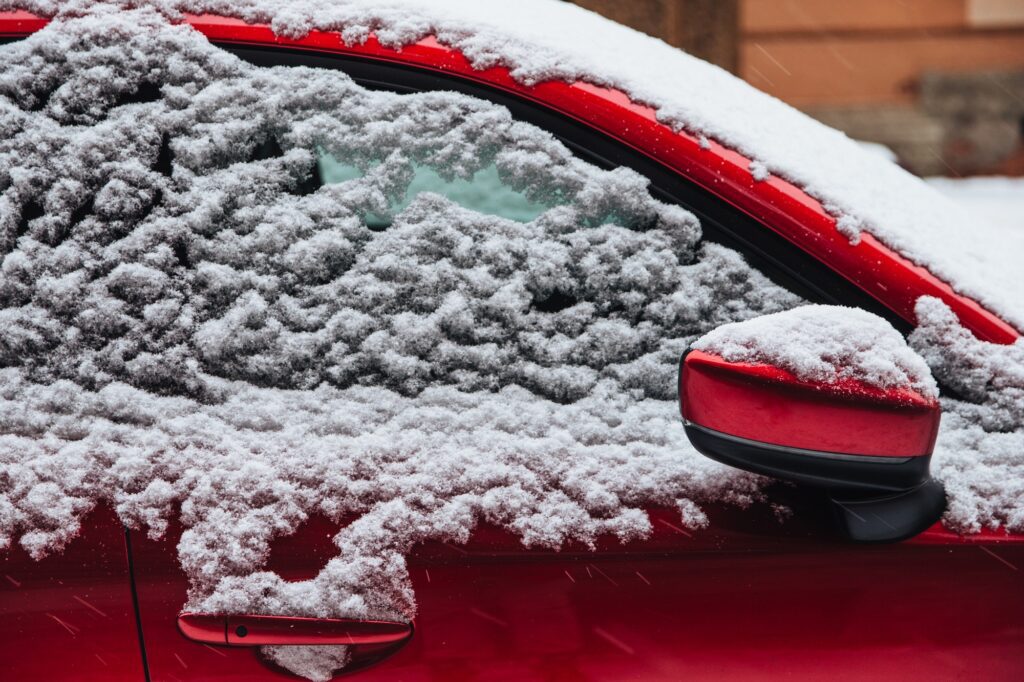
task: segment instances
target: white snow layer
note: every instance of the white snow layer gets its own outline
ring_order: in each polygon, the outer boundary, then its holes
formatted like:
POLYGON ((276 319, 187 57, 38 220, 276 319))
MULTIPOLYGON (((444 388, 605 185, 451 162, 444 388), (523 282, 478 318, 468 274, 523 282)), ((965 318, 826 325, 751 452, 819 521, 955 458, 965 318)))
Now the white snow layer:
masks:
POLYGON ((719 355, 728 361, 767 364, 786 369, 802 380, 832 383, 841 378, 851 378, 879 388, 911 388, 928 397, 939 397, 938 388, 924 360, 910 349, 901 335, 884 319, 860 309, 840 306, 810 305, 745 321, 723 325, 705 335, 693 344, 694 348, 719 355))
MULTIPOLYGON (((203 611, 409 619, 416 611, 403 557, 412 545, 428 539, 464 541, 480 521, 507 527, 530 545, 590 544, 606 533, 627 541, 650 532, 644 505, 675 505, 689 527, 708 524, 699 503, 717 499, 743 505, 762 498, 763 479, 704 459, 689 447, 678 420, 674 388, 676 359, 690 341, 718 326, 793 308, 801 302, 751 269, 734 251, 700 241, 700 227, 690 213, 651 199, 644 179, 628 170, 600 171, 577 159, 547 133, 514 121, 502 107, 452 93, 401 95, 363 90, 341 73, 292 68, 256 69, 211 46, 201 36, 153 11, 99 6, 0 51, 0 546, 19 541, 34 557, 58 550, 77 534, 81 517, 98 503, 112 503, 126 524, 159 535, 179 512, 185 531, 177 549, 190 583, 188 608, 203 611), (367 227, 366 216, 388 214, 421 166, 458 179, 495 167, 503 182, 548 209, 526 224, 475 212, 435 194, 421 193, 382 230, 367 227), (310 514, 357 519, 338 531, 338 553, 313 580, 292 583, 263 570, 273 538, 293 533, 310 514), (319 187, 311 179, 319 150, 362 170, 363 176, 319 187)), ((913 338, 942 382, 970 381, 963 402, 949 401, 936 464, 950 494, 949 522, 960 529, 1004 526, 1023 530, 1020 348, 978 344, 935 304, 921 304, 922 325, 913 338)), ((347 659, 343 648, 266 650, 269 658, 312 679, 324 679, 347 659)), ((924 380, 919 367, 904 362, 907 381, 924 380)))
POLYGON ((925 360, 941 383, 957 392, 962 399, 942 398, 943 417, 932 463, 932 474, 945 485, 948 504, 945 519, 948 525, 962 532, 976 532, 984 528, 997 529, 1001 526, 1016 532, 1024 532, 1024 337, 1011 346, 980 341, 960 325, 951 310, 936 298, 921 297, 915 308, 920 324, 907 340, 925 360))
MULTIPOLYGON (((1016 242, 1005 247, 984 216, 967 210, 940 196, 927 184, 835 130, 821 124, 720 69, 653 38, 561 0, 297 0, 149 0, 172 17, 179 11, 208 12, 268 23, 280 34, 296 38, 315 29, 339 31, 347 42, 360 42, 373 33, 386 45, 400 47, 429 35, 461 50, 478 69, 504 64, 519 82, 534 83, 546 80, 584 81, 621 89, 633 99, 654 107, 660 120, 674 127, 721 142, 753 159, 752 171, 760 179, 773 173, 794 183, 819 200, 839 220, 838 229, 855 244, 864 230, 949 283, 956 291, 975 299, 1024 330, 1024 278, 1019 275, 1024 253, 1016 242)), ((0 7, 24 7, 41 14, 76 13, 94 0, 0 0, 0 7)), ((134 0, 121 0, 127 6, 140 4, 134 0)))
POLYGON ((967 178, 930 177, 925 180, 930 186, 976 215, 983 217, 986 224, 996 228, 999 239, 996 243, 1002 244, 1012 249, 1014 253, 1024 253, 1024 177, 979 176, 967 178))
MULTIPOLYGON (((676 505, 687 526, 707 524, 699 502, 719 499, 743 505, 760 498, 761 479, 711 462, 690 448, 678 421, 674 382, 676 361, 690 340, 720 324, 792 307, 800 301, 753 270, 733 251, 700 241, 700 226, 689 212, 651 199, 645 178, 625 169, 602 171, 579 160, 547 133, 514 121, 503 107, 452 93, 401 95, 363 90, 342 73, 298 68, 257 69, 209 45, 202 36, 149 10, 109 11, 102 7, 0 50, 0 466, 0 546, 17 540, 35 557, 57 550, 78 534, 81 516, 100 502, 111 503, 126 524, 159 535, 178 511, 185 529, 177 551, 190 583, 188 608, 203 611, 409 619, 416 612, 403 557, 412 545, 431 538, 464 542, 481 520, 511 529, 528 545, 592 544, 601 534, 636 539, 651 530, 643 505, 676 505), (422 166, 461 179, 493 166, 506 184, 550 208, 527 224, 471 211, 435 194, 421 193, 383 229, 370 230, 363 218, 386 213, 422 166), (338 555, 313 579, 293 584, 263 570, 273 538, 294 532, 310 514, 358 518, 338 532, 338 555), (318 188, 310 182, 318 149, 363 170, 363 176, 318 188)), ((319 680, 346 659, 344 650, 267 650, 275 662, 319 680)))

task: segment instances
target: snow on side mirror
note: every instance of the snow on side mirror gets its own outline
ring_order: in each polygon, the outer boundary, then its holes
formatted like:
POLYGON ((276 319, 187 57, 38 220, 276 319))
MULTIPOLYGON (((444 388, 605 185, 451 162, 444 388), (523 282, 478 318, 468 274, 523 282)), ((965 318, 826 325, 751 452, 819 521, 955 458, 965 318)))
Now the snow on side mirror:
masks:
POLYGON ((720 462, 760 474, 828 490, 844 531, 854 540, 869 542, 897 541, 917 534, 936 522, 946 507, 943 488, 930 477, 929 466, 941 416, 937 393, 927 368, 889 324, 863 311, 823 306, 807 307, 723 327, 702 338, 681 359, 679 381, 680 406, 687 436, 698 451, 720 462), (835 326, 837 312, 871 322, 868 331, 846 321, 835 326))

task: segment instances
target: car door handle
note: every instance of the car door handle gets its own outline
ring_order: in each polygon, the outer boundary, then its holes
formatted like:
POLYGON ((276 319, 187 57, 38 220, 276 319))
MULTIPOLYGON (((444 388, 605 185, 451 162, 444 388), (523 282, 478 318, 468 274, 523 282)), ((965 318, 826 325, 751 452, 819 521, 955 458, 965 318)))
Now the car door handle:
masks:
POLYGON ((413 624, 400 622, 345 619, 325 619, 298 617, 259 615, 226 615, 183 613, 177 619, 178 629, 186 637, 192 640, 209 644, 241 646, 276 645, 318 645, 333 644, 356 645, 398 643, 412 637, 413 624))

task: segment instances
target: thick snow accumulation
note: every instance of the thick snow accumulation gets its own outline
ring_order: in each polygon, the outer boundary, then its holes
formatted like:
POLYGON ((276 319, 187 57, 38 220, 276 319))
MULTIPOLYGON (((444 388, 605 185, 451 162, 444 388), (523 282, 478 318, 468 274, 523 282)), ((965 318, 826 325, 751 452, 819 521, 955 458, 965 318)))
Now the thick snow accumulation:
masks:
MULTIPOLYGON (((635 539, 650 531, 643 504, 675 504, 688 527, 708 523, 698 504, 709 499, 745 504, 760 498, 761 479, 708 461, 690 448, 678 422, 674 385, 676 360, 690 340, 720 324, 790 308, 800 301, 755 272, 733 251, 702 241, 693 215, 650 198, 643 178, 625 169, 602 171, 579 160, 547 133, 514 121, 503 107, 451 93, 403 95, 363 90, 341 73, 293 68, 257 69, 210 45, 200 35, 149 10, 98 9, 0 49, 0 241, 0 543, 20 542, 35 557, 57 550, 77 534, 82 515, 101 501, 114 505, 125 523, 160 535, 179 508, 184 528, 178 554, 190 581, 188 608, 193 610, 408 619, 416 612, 403 557, 413 544, 430 538, 464 541, 481 520, 508 527, 530 545, 591 544, 601 534, 635 539), (524 223, 471 210, 437 194, 421 193, 384 224, 368 225, 366 217, 388 215, 423 166, 448 179, 496 172, 503 183, 546 210, 524 223), (294 583, 262 571, 270 543, 316 513, 335 518, 358 516, 337 535, 338 555, 312 580, 294 583), (314 178, 319 153, 360 170, 354 178, 319 186, 314 178)), ((267 656, 312 678, 323 679, 347 654, 334 650, 268 649, 267 656)))
POLYGON ((922 296, 915 307, 919 325, 908 339, 911 346, 925 359, 940 382, 957 392, 963 399, 942 398, 943 417, 932 465, 933 475, 944 483, 947 493, 946 524, 965 533, 1003 526, 1017 532, 1024 532, 1024 337, 1011 346, 980 341, 960 325, 951 310, 937 299, 922 296))
MULTIPOLYGON (((657 40, 561 0, 517 0, 513 2, 466 0, 150 0, 170 15, 178 11, 222 14, 270 24, 279 34, 296 37, 315 29, 340 31, 346 41, 363 41, 373 32, 384 44, 400 47, 429 35, 460 49, 477 68, 505 65, 520 82, 533 83, 548 80, 581 80, 614 87, 655 108, 662 122, 723 143, 755 160, 752 172, 763 178, 771 174, 786 178, 816 198, 839 219, 838 229, 855 244, 864 230, 949 283, 956 290, 979 301, 1024 330, 1024 278, 1018 274, 1024 253, 1016 244, 1007 249, 997 240, 977 239, 978 230, 986 230, 985 218, 946 200, 920 180, 837 131, 819 123, 718 68, 657 40)), ((0 6, 25 7, 47 15, 91 4, 92 0, 0 0, 0 6)), ((138 5, 135 0, 120 0, 126 5, 138 5)))
MULTIPOLYGON (((700 505, 713 500, 745 505, 763 498, 764 479, 711 462, 689 447, 678 419, 674 385, 677 358, 690 342, 722 325, 793 309, 803 302, 750 268, 737 253, 704 241, 694 216, 650 197, 645 179, 626 169, 600 170, 579 160, 547 133, 513 120, 505 108, 453 93, 397 94, 364 90, 341 73, 297 68, 257 69, 210 45, 198 33, 155 10, 96 5, 0 52, 0 548, 18 542, 36 557, 58 550, 78 534, 81 517, 99 503, 112 504, 126 524, 158 536, 180 514, 179 559, 190 581, 189 610, 408 619, 416 613, 404 557, 414 544, 429 539, 464 541, 481 521, 508 528, 529 545, 593 544, 603 534, 629 541, 650 532, 644 505, 674 505, 689 528, 709 523, 700 505), (314 579, 291 583, 264 569, 273 538, 293 533, 312 513, 353 520, 335 536, 338 553, 314 579), (454 184, 484 175, 518 196, 515 221, 415 187, 425 169, 454 184)), ((968 530, 1002 525, 1024 531, 1021 346, 998 347, 974 341, 937 302, 924 302, 912 341, 939 379, 960 390, 966 401, 949 401, 935 464, 950 493, 949 524, 968 530)), ((809 371, 849 364, 870 380, 933 386, 886 326, 862 313, 811 308, 789 314, 841 317, 846 338, 886 348, 885 362, 871 364, 856 345, 841 350, 810 344, 809 371)), ((265 656, 312 679, 327 679, 349 656, 343 647, 266 648, 265 656)), ((431 28, 413 21, 401 37, 431 28)))
POLYGON ((768 364, 788 370, 803 380, 831 383, 840 378, 852 378, 880 388, 911 388, 928 397, 938 397, 938 388, 926 363, 909 348, 901 335, 885 320, 860 309, 837 306, 811 305, 719 327, 692 344, 697 349, 716 354, 730 361, 768 364))

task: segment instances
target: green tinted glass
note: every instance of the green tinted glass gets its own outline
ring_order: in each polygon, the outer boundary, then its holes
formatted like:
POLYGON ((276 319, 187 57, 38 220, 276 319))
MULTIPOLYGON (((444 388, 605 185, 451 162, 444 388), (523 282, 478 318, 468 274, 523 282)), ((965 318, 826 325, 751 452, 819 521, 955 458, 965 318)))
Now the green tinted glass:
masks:
MULTIPOLYGON (((444 180, 435 171, 425 166, 415 165, 414 177, 404 197, 391 205, 391 214, 395 215, 407 206, 421 192, 432 192, 441 195, 462 206, 475 211, 521 222, 530 222, 547 209, 545 205, 531 201, 502 182, 496 169, 493 165, 478 171, 471 180, 457 179, 450 182, 444 180)), ((337 183, 361 177, 363 173, 356 167, 337 160, 325 153, 321 153, 319 159, 319 170, 324 183, 337 183)), ((366 222, 372 227, 386 226, 390 221, 390 217, 369 215, 366 222)))

